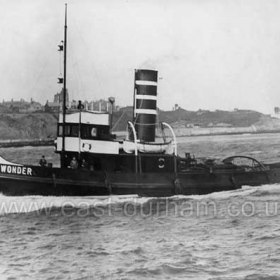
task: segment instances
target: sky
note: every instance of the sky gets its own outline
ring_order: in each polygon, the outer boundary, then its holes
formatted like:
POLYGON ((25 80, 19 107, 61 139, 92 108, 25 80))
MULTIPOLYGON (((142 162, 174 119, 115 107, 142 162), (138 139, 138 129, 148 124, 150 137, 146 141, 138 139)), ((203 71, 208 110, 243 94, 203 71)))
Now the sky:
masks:
MULTIPOLYGON (((164 110, 171 110, 175 103, 187 110, 231 110, 235 108, 256 110, 265 113, 273 113, 273 108, 280 105, 280 0, 68 0, 68 41, 67 64, 67 86, 71 100, 97 100, 114 96, 119 106, 133 105, 133 93, 134 69, 154 69, 159 71, 158 106, 164 110)), ((64 16, 64 0, 0 0, 0 66, 1 100, 33 99, 44 104, 47 100, 52 101, 54 94, 61 90, 61 85, 57 84, 57 79, 62 71, 63 60, 57 46, 63 38, 64 16)))

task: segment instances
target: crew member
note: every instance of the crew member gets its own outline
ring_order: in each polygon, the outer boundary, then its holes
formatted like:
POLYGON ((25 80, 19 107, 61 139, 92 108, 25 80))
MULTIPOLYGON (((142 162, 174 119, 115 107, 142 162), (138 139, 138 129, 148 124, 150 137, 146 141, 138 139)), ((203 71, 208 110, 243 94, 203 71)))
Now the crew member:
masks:
POLYGON ((40 160, 39 163, 40 166, 45 167, 46 167, 47 163, 47 162, 44 155, 43 155, 40 160))
POLYGON ((85 159, 82 159, 81 168, 86 169, 88 169, 88 164, 85 159))
POLYGON ((77 169, 78 167, 78 162, 74 156, 70 163, 70 167, 73 169, 77 169))

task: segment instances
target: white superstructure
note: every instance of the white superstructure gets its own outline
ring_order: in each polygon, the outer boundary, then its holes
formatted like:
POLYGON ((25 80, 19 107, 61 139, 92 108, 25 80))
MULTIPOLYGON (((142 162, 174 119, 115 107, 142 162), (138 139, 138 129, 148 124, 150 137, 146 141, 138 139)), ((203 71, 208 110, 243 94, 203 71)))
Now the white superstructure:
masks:
MULTIPOLYGON (((114 154, 119 154, 120 145, 118 141, 112 140, 110 132, 110 117, 108 113, 95 112, 89 111, 79 111, 75 112, 69 113, 65 115, 65 128, 64 132, 65 140, 65 147, 64 145, 65 152, 77 152, 79 153, 84 152, 91 153, 114 154)), ((63 117, 61 113, 59 117, 58 130, 58 135, 56 143, 56 147, 57 152, 62 152, 62 147, 63 117)))

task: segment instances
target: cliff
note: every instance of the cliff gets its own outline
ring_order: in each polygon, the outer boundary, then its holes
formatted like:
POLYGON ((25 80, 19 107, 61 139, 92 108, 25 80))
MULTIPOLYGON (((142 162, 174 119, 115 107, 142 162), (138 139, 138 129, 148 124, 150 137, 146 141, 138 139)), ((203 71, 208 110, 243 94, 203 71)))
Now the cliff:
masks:
MULTIPOLYGON (((158 110, 158 120, 161 122, 166 122, 172 125, 173 128, 177 131, 179 135, 206 134, 236 133, 259 132, 280 131, 280 119, 274 118, 269 115, 266 115, 255 111, 249 110, 221 111, 223 110, 210 111, 206 110, 188 111, 180 108, 180 109, 172 111, 166 111, 158 110)), ((132 119, 132 107, 127 107, 122 109, 114 115, 114 131, 120 131, 125 130, 127 121, 132 119)))
MULTIPOLYGON (((195 112, 182 109, 172 111, 163 111, 159 110, 159 115, 158 120, 170 123, 175 130, 178 136, 191 135, 221 134, 234 133, 270 132, 276 131, 280 131, 280 119, 270 117, 269 115, 265 115, 258 112, 247 110, 240 110, 231 112, 227 111, 204 111, 200 110, 195 112)), ((57 118, 56 114, 42 113, 13 113, 0 114, 0 141, 16 140, 18 139, 22 140, 41 139, 47 140, 56 138, 57 118)), ((127 121, 132 120, 132 107, 126 107, 114 113, 113 120, 113 131, 126 131, 127 121)))
POLYGON ((26 114, 20 113, 22 114, 0 114, 0 139, 3 140, 26 139, 50 139, 56 137, 56 129, 57 119, 55 115, 47 113, 32 113, 26 114))

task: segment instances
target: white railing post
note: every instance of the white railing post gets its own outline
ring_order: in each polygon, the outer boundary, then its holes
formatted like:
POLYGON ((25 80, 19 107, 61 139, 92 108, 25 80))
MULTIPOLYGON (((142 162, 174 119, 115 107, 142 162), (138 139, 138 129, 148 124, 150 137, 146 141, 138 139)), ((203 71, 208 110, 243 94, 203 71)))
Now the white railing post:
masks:
POLYGON ((135 128, 132 122, 128 121, 128 124, 132 129, 134 137, 135 151, 135 171, 137 174, 138 170, 138 156, 137 141, 137 137, 135 128))
POLYGON ((162 122, 162 125, 166 126, 167 127, 168 127, 172 134, 173 139, 174 155, 174 171, 177 177, 177 142, 175 134, 171 126, 168 124, 164 122, 162 122))
POLYGON ((162 122, 162 126, 163 125, 167 127, 168 127, 171 132, 173 139, 173 146, 174 150, 174 154, 176 157, 178 153, 177 152, 177 142, 175 134, 171 126, 168 124, 164 122, 162 122))

